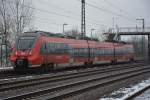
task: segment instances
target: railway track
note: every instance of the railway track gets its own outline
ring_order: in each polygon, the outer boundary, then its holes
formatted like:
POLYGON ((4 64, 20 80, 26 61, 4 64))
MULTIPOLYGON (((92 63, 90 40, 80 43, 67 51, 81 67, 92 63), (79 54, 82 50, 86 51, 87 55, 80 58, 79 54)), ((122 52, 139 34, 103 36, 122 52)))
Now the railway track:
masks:
MULTIPOLYGON (((29 72, 19 72, 19 73, 14 71, 14 69, 12 68, 5 70, 0 70, 0 79, 9 78, 14 78, 26 76, 29 75, 27 76, 32 75, 33 76, 34 75, 43 74, 46 72, 42 72, 39 70, 35 70, 37 69, 33 70, 35 69, 31 70, 27 71, 29 72)), ((60 69, 58 69, 52 72, 54 72, 54 73, 66 71, 79 70, 84 68, 84 66, 75 66, 73 67, 68 67, 60 69)), ((103 63, 101 64, 96 64, 91 67, 99 66, 102 67, 106 67, 112 65, 109 63, 103 63)), ((131 64, 128 62, 120 62, 115 65, 122 65, 131 64)), ((135 63, 141 63, 145 61, 142 60, 136 60, 135 63)), ((48 71, 47 73, 49 73, 48 71)))
POLYGON ((84 76, 94 74, 100 73, 104 73, 121 69, 126 68, 124 69, 128 68, 132 68, 140 66, 147 65, 147 64, 140 63, 136 63, 134 64, 127 65, 109 66, 101 67, 97 69, 98 68, 94 69, 90 69, 77 71, 73 72, 65 73, 61 72, 63 73, 57 73, 43 74, 42 76, 38 75, 32 77, 28 76, 23 78, 23 77, 16 79, 18 78, 12 78, 5 80, 0 80, 0 91, 3 91, 14 88, 15 87, 16 89, 16 86, 23 86, 28 84, 29 85, 31 84, 32 86, 33 82, 36 83, 45 82, 52 81, 50 82, 57 80, 63 80, 65 77, 65 79, 74 78, 80 76, 84 76), (48 79, 50 80, 47 80, 48 79))
POLYGON ((55 99, 53 100, 59 99, 63 97, 77 93, 78 93, 95 88, 99 86, 105 85, 110 83, 113 82, 125 79, 131 77, 141 74, 145 73, 150 72, 150 68, 148 65, 141 63, 137 63, 139 64, 133 64, 129 65, 119 66, 107 68, 102 68, 86 71, 76 72, 64 74, 56 75, 51 75, 53 76, 48 75, 39 77, 26 79, 22 80, 13 80, 2 82, 0 82, 0 99, 28 99, 26 98, 35 99, 55 99))
POLYGON ((131 100, 139 96, 146 91, 150 89, 150 85, 147 86, 133 93, 125 98, 125 100, 131 100))
MULTIPOLYGON (((12 78, 16 78, 28 76, 32 76, 42 74, 46 74, 44 73, 46 72, 39 72, 41 71, 37 70, 31 70, 27 72, 15 72, 12 68, 10 69, 4 70, 0 70, 0 80, 3 79, 12 78)), ((85 67, 83 66, 77 66, 75 67, 69 67, 61 69, 56 70, 52 72, 51 71, 50 73, 55 73, 68 71, 77 70, 81 70, 85 67)), ((93 67, 98 66, 103 67, 107 67, 111 65, 110 63, 104 63, 102 64, 98 64, 91 66, 93 67)), ((119 63, 115 64, 117 65, 122 65, 131 64, 128 62, 121 62, 119 63)), ((141 63, 144 61, 142 60, 137 60, 136 63, 141 63)), ((49 72, 48 72, 45 73, 48 73, 49 73, 49 72)))

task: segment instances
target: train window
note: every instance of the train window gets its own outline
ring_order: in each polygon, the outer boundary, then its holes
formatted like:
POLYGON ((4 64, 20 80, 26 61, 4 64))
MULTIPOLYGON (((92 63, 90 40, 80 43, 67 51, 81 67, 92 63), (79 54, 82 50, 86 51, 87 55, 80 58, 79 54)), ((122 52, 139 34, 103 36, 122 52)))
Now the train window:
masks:
POLYGON ((55 49, 54 53, 59 54, 62 52, 61 49, 61 44, 57 43, 55 45, 55 49))
POLYGON ((81 54, 82 50, 81 48, 78 48, 78 57, 82 57, 82 52, 81 54))
POLYGON ((83 52, 82 53, 83 57, 87 57, 88 53, 88 49, 87 48, 83 48, 83 52))
POLYGON ((68 46, 68 50, 67 48, 68 53, 72 56, 74 56, 74 49, 68 46))
POLYGON ((86 48, 84 48, 84 57, 88 57, 88 49, 86 48))
POLYGON ((111 55, 111 49, 107 50, 109 51, 109 55, 111 55))
POLYGON ((106 55, 109 55, 109 51, 110 50, 106 49, 106 55))
POLYGON ((122 53, 122 49, 123 48, 119 49, 119 55, 120 55, 124 54, 122 53))
POLYGON ((134 52, 134 48, 132 46, 131 50, 133 54, 134 52))
POLYGON ((123 56, 125 53, 125 49, 123 47, 122 52, 123 56))
POLYGON ((49 48, 48 49, 49 53, 48 51, 49 55, 50 53, 54 53, 55 52, 55 48, 56 48, 54 43, 49 43, 49 48))
POLYGON ((123 54, 122 53, 121 49, 119 49, 119 55, 123 54))
POLYGON ((33 46, 35 41, 35 37, 20 37, 18 40, 17 45, 17 49, 20 50, 24 50, 31 49, 33 46))
POLYGON ((101 49, 99 49, 99 55, 102 55, 103 54, 103 50, 101 49))
POLYGON ((118 55, 120 55, 120 49, 119 48, 117 49, 118 55))
POLYGON ((111 53, 112 56, 113 54, 113 49, 110 49, 111 53))
POLYGON ((103 50, 102 49, 98 49, 98 54, 99 56, 103 54, 103 50))
POLYGON ((82 50, 81 48, 78 48, 78 57, 82 57, 82 52, 81 54, 82 50))
POLYGON ((49 43, 46 45, 47 49, 47 53, 50 54, 61 54, 68 53, 68 49, 67 45, 60 43, 49 43))
POLYGON ((100 55, 103 55, 103 49, 100 50, 100 55))
POLYGON ((83 57, 84 54, 82 53, 84 53, 83 48, 79 48, 79 52, 78 50, 79 55, 77 56, 82 57, 83 57))
POLYGON ((74 50, 74 56, 77 57, 78 55, 78 49, 76 47, 74 50))
POLYGON ((103 49, 102 52, 103 55, 106 55, 106 49, 103 49))
POLYGON ((98 49, 96 47, 95 51, 95 55, 98 56, 98 49))
POLYGON ((85 48, 76 48, 72 51, 74 51, 74 55, 72 56, 79 57, 86 57, 87 55, 87 49, 85 48))
POLYGON ((108 48, 106 51, 106 55, 110 55, 110 50, 108 48))
POLYGON ((93 58, 94 57, 96 56, 96 48, 91 48, 91 52, 93 58))
POLYGON ((103 50, 103 55, 106 55, 106 49, 103 50))
POLYGON ((134 49, 131 47, 127 49, 130 49, 128 50, 129 52, 130 53, 134 53, 134 49))
POLYGON ((116 47, 115 51, 115 55, 116 55, 120 54, 118 53, 118 49, 116 47))

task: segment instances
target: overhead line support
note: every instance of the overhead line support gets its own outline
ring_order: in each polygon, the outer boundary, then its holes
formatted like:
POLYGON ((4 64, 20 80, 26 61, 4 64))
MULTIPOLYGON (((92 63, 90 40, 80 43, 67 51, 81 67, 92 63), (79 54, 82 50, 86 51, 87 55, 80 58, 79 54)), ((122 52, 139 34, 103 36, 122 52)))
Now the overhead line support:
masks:
POLYGON ((86 31, 85 20, 85 0, 81 0, 82 5, 81 8, 82 9, 81 12, 81 33, 83 39, 86 35, 86 31))

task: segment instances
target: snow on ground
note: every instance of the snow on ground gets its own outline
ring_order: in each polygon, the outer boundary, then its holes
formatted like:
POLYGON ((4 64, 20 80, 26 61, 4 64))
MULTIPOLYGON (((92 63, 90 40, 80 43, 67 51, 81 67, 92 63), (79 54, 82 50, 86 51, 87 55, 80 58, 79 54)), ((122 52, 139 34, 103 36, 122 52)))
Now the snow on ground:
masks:
POLYGON ((133 85, 123 88, 118 89, 120 90, 115 91, 108 96, 103 96, 105 97, 98 99, 101 100, 124 100, 130 96, 143 89, 146 87, 150 86, 150 79, 146 80, 145 80, 135 85, 133 85))
POLYGON ((150 89, 148 90, 147 90, 143 93, 137 97, 136 97, 132 100, 150 100, 150 89))
POLYGON ((25 76, 23 77, 11 78, 0 79, 0 83, 2 81, 8 81, 15 80, 26 79, 33 78, 33 76, 25 76))
POLYGON ((5 70, 13 69, 13 67, 0 67, 0 71, 5 70))

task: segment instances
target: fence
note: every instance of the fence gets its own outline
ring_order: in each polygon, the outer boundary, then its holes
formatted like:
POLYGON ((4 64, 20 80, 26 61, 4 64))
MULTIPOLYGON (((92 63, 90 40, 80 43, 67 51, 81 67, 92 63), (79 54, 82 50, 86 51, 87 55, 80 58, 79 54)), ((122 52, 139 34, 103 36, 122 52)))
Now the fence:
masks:
POLYGON ((108 33, 112 33, 125 32, 150 32, 150 27, 145 27, 144 29, 140 27, 120 27, 118 28, 110 28, 108 31, 108 33))
POLYGON ((0 44, 0 65, 2 69, 2 67, 6 67, 10 66, 9 55, 10 55, 10 51, 9 47, 5 44, 0 44), (7 49, 7 50, 6 51, 6 49, 7 49))

